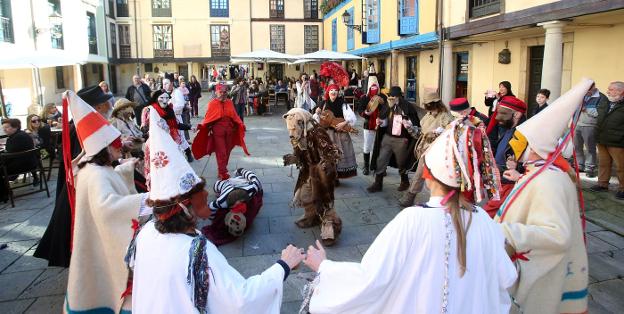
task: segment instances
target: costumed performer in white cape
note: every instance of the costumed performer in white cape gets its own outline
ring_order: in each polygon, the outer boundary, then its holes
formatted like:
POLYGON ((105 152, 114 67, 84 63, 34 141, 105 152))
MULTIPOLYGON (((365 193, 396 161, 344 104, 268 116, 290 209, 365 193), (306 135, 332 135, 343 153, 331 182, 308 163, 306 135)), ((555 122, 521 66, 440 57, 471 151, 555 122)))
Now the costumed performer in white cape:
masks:
POLYGON ((65 313, 88 313, 95 311, 118 313, 130 309, 131 297, 125 293, 128 285, 129 273, 124 262, 124 255, 134 233, 133 228, 134 222, 139 216, 151 214, 151 208, 144 205, 148 194, 137 194, 134 183, 134 170, 137 159, 130 159, 113 168, 112 164, 122 157, 121 133, 91 106, 86 103, 73 92, 69 91, 64 95, 69 104, 83 151, 72 163, 77 163, 77 170, 74 170, 75 180, 75 207, 72 251, 64 309, 65 313))
POLYGON ((283 284, 291 269, 297 266, 304 258, 303 250, 290 245, 282 251, 281 259, 262 273, 246 279, 238 273, 212 243, 196 229, 197 218, 207 218, 212 214, 207 201, 208 192, 204 189, 205 181, 196 175, 167 132, 158 126, 160 118, 155 111, 151 111, 149 140, 152 177, 149 203, 154 207, 154 219, 146 223, 137 235, 134 263, 130 257, 130 266, 134 265, 133 290, 133 313, 279 313, 282 300, 283 284))
POLYGON ((405 208, 384 228, 363 257, 361 263, 338 262, 327 260, 323 249, 310 246, 304 263, 319 274, 308 288, 301 312, 322 313, 508 313, 511 303, 507 290, 516 280, 516 271, 504 248, 504 237, 498 225, 492 221, 485 211, 468 200, 474 197, 476 202, 481 201, 483 190, 491 197, 498 197, 499 180, 485 131, 472 125, 468 120, 455 120, 432 144, 423 158, 425 163, 424 177, 431 194, 429 201, 424 205, 405 208))
POLYGON ((502 175, 517 182, 495 217, 500 224, 507 240, 509 253, 518 268, 519 280, 510 291, 519 309, 515 305, 511 312, 538 313, 587 313, 588 262, 580 209, 577 177, 562 154, 568 144, 572 142, 571 135, 573 131, 567 131, 571 120, 575 122, 587 91, 592 87, 593 81, 584 79, 535 116, 518 126, 509 144, 516 160, 523 162, 526 170, 522 176, 514 170, 507 171, 502 175))

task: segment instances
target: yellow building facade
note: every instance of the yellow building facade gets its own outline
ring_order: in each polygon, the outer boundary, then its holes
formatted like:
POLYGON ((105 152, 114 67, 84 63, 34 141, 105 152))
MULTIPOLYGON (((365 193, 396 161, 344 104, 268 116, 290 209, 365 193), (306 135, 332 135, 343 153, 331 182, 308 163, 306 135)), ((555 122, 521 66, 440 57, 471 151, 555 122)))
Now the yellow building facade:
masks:
POLYGON ((416 103, 426 88, 437 88, 446 102, 456 97, 465 97, 480 110, 485 111, 483 103, 484 94, 488 89, 498 90, 499 82, 506 80, 511 82, 514 93, 532 107, 536 92, 541 88, 551 89, 551 102, 582 77, 589 77, 595 80, 599 89, 605 91, 610 81, 623 80, 624 63, 616 56, 624 43, 615 39, 624 36, 624 3, 617 1, 590 2, 579 0, 556 1, 548 0, 509 1, 501 0, 482 1, 421 0, 346 0, 330 6, 323 16, 325 48, 357 54, 366 58, 364 62, 346 64, 361 71, 363 65, 374 63, 378 72, 383 69, 386 86, 398 84, 416 103), (402 33, 403 24, 416 12, 418 27, 415 31, 402 33), (379 32, 378 37, 370 41, 370 22, 379 24, 373 33, 379 32), (355 43, 349 44, 350 34, 355 31, 355 43), (345 12, 349 13, 349 23, 344 23, 345 12))
MULTIPOLYGON (((230 56, 263 49, 270 49, 288 54, 297 55, 319 50, 322 44, 322 23, 318 11, 318 2, 314 0, 222 0, 165 1, 137 0, 128 2, 121 11, 118 4, 115 19, 117 31, 116 48, 117 55, 111 60, 114 65, 111 75, 117 79, 118 93, 123 92, 131 83, 132 76, 137 73, 141 76, 146 73, 155 76, 161 75, 165 72, 177 72, 185 76, 194 75, 206 86, 212 68, 226 67, 229 79, 230 56)), ((248 68, 249 73, 258 77, 274 77, 278 78, 296 76, 303 69, 297 66, 279 65, 245 64, 248 68)))

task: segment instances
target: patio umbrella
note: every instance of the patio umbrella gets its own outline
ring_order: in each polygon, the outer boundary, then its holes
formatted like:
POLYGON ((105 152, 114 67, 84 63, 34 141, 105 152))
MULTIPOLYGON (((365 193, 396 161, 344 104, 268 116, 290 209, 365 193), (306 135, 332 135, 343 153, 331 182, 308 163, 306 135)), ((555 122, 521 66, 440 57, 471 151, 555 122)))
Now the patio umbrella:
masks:
POLYGON ((255 62, 278 63, 284 63, 286 64, 293 61, 298 58, 295 56, 269 50, 258 50, 250 52, 241 54, 235 56, 231 56, 232 63, 243 62, 255 62))
POLYGON ((320 50, 315 52, 302 55, 295 57, 300 60, 294 61, 301 63, 317 61, 339 61, 358 60, 365 59, 362 57, 351 54, 333 51, 324 50, 320 50))

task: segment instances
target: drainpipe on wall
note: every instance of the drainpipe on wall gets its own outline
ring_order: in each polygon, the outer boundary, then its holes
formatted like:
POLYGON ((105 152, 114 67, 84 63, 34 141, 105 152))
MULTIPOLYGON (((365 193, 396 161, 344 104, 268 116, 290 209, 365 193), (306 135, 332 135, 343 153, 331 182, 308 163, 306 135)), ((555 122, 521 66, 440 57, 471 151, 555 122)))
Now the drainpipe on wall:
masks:
MULTIPOLYGON (((40 107, 43 108, 43 94, 41 86, 40 70, 38 67, 34 67, 31 71, 32 71, 34 82, 34 88, 37 94, 37 99, 40 107)), ((32 27, 33 37, 34 50, 37 51, 37 31, 36 27, 35 20, 33 5, 33 1, 30 0, 30 7, 32 27)))
POLYGON ((443 0, 436 0, 436 29, 438 37, 439 62, 438 73, 438 86, 439 92, 441 95, 442 80, 443 58, 443 43, 444 39, 443 6, 443 0))
MULTIPOLYGON (((249 0, 249 21, 250 41, 250 51, 253 51, 253 37, 252 18, 252 0, 249 0)), ((255 63, 250 63, 251 73, 251 77, 252 75, 255 79, 255 63)))
POLYGON ((137 16, 138 15, 137 6, 137 1, 139 0, 135 0, 134 3, 134 16, 135 40, 136 66, 136 75, 140 75, 139 51, 138 44, 139 46, 138 33, 138 26, 139 28, 137 16))

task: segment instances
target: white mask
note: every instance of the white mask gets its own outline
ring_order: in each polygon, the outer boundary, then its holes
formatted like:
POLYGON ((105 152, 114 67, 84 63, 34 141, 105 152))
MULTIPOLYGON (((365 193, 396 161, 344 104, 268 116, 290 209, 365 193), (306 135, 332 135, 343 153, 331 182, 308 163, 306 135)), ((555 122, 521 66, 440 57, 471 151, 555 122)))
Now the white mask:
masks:
POLYGON ((163 94, 159 96, 158 99, 159 106, 162 108, 166 108, 168 105, 170 97, 166 94, 163 94))

